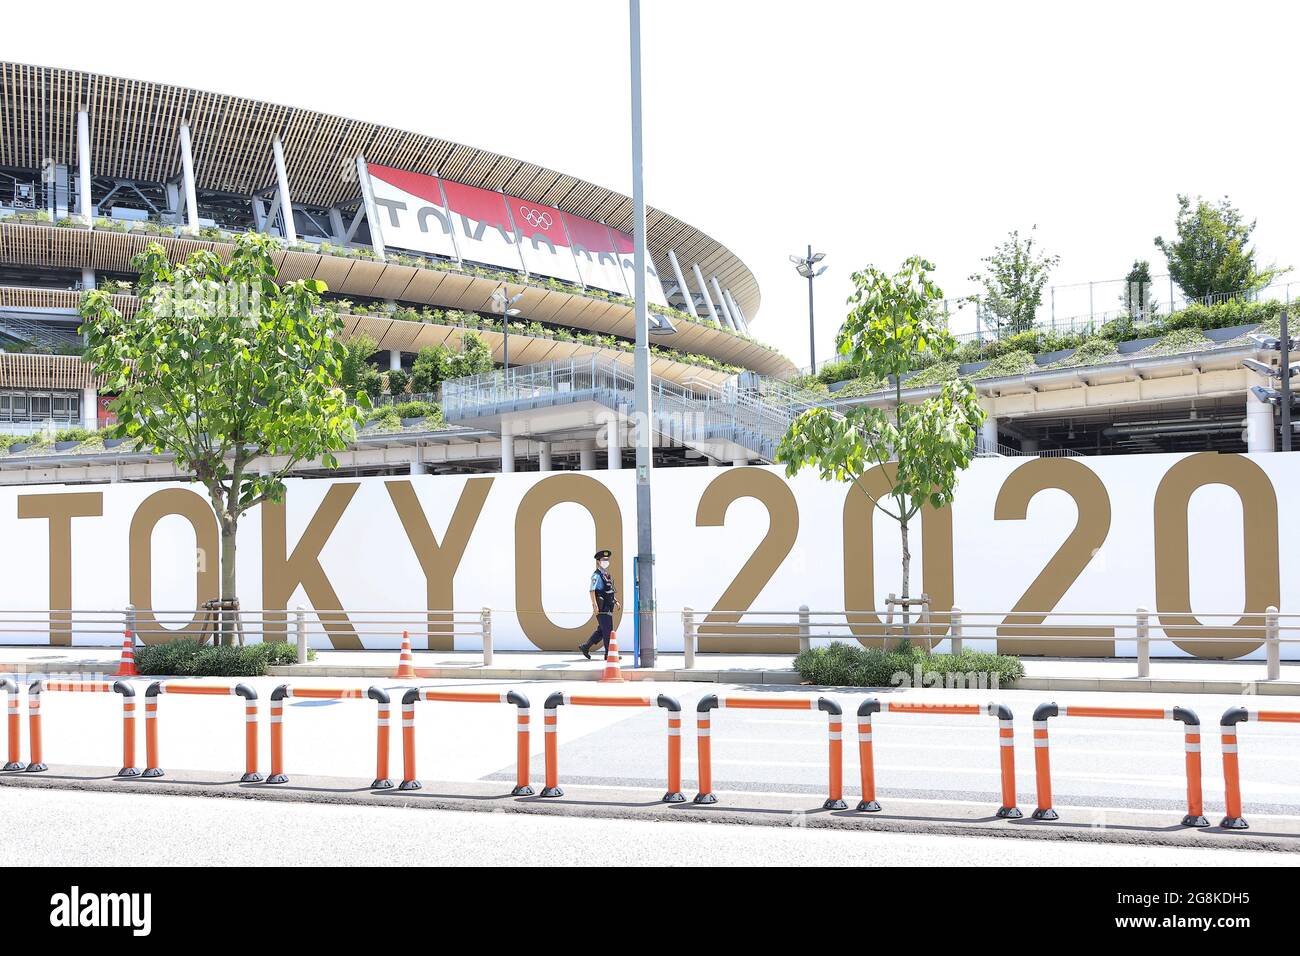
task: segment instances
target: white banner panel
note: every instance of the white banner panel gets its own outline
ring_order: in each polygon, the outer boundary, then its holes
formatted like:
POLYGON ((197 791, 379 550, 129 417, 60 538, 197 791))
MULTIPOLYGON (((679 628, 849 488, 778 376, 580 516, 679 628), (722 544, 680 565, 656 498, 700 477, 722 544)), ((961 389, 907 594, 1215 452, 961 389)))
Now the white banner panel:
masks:
POLYGON ((505 197, 516 230, 520 238, 520 250, 525 265, 530 274, 551 277, 577 284, 581 282, 581 276, 558 209, 546 205, 528 202, 511 197, 505 197))
POLYGON ((568 213, 562 213, 564 221, 576 257, 583 282, 588 286, 625 296, 630 295, 609 229, 603 224, 568 213))
POLYGON ((385 246, 457 258, 451 231, 451 219, 446 210, 438 179, 431 176, 394 169, 371 163, 368 167, 385 246))
MULTIPOLYGON (((962 478, 954 505, 913 523, 913 593, 930 593, 935 610, 964 609, 967 647, 1038 654, 1133 656, 1132 613, 1139 607, 1150 608, 1154 655, 1262 658, 1262 613, 1270 604, 1300 614, 1300 575, 1281 575, 1280 542, 1300 541, 1300 510, 1279 507, 1287 490, 1300 486, 1300 456, 1203 454, 977 460, 962 478), (1216 644, 1225 623, 1241 623, 1260 639, 1249 646, 1216 644), (1126 616, 1106 620, 1076 615, 1097 610, 1126 616), (1071 644, 1040 639, 1060 632, 1071 644)), ((238 593, 245 609, 291 609, 300 604, 338 617, 330 637, 336 647, 396 647, 399 639, 351 622, 374 610, 492 610, 497 648, 571 649, 591 628, 587 588, 597 548, 612 548, 617 583, 628 604, 636 532, 634 474, 625 470, 289 481, 286 504, 256 509, 240 524, 238 593)), ((871 612, 900 587, 898 526, 872 509, 863 491, 803 473, 788 481, 779 467, 655 469, 653 487, 661 649, 681 649, 681 609, 690 606, 714 633, 712 649, 775 646, 729 634, 723 611, 852 611, 861 638, 872 638, 871 612)), ((0 612, 60 607, 66 594, 77 609, 186 609, 216 595, 216 524, 197 484, 120 483, 0 489, 0 612)), ((120 642, 112 627, 75 631, 74 643, 120 642)), ((44 628, 4 641, 46 643, 51 638, 44 628)), ((1283 657, 1300 660, 1300 644, 1282 644, 1283 657)), ((632 618, 620 622, 630 645, 632 618)))
MULTIPOLYGON (((634 243, 631 235, 610 227, 610 231, 630 295, 634 295, 635 285, 635 270, 634 243)), ((668 304, 661 281, 651 258, 647 252, 646 261, 646 292, 648 302, 667 308, 668 304)))
POLYGON ((458 249, 463 260, 507 268, 518 271, 522 269, 522 262, 509 219, 504 196, 500 193, 466 185, 443 179, 442 184, 457 235, 458 249))

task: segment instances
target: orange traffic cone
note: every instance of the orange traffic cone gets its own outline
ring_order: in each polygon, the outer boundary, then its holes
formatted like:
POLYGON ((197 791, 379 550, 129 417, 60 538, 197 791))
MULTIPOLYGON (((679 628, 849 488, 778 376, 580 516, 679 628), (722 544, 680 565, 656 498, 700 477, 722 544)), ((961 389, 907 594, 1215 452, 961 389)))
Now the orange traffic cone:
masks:
POLYGON ((119 666, 114 676, 123 677, 134 677, 141 676, 136 668, 134 658, 134 638, 132 633, 129 629, 124 632, 124 639, 119 666))
POLYGON ((403 634, 398 669, 393 673, 393 678, 417 678, 418 676, 413 666, 413 661, 410 640, 408 631, 404 630, 403 634))
POLYGON ((624 682, 625 680, 621 673, 619 652, 617 642, 616 632, 611 631, 610 640, 605 662, 604 672, 600 679, 601 683, 614 682, 624 682))

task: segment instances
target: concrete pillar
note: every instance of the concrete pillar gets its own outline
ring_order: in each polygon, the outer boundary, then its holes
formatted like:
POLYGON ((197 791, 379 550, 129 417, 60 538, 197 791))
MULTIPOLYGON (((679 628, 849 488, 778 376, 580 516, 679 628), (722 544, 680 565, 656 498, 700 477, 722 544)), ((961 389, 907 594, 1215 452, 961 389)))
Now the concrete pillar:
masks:
POLYGON ((191 145, 190 129, 187 122, 183 121, 180 126, 180 145, 182 165, 182 177, 186 207, 186 220, 189 231, 196 234, 199 228, 199 220, 191 145))
POLYGON ((748 458, 735 458, 737 459, 732 459, 731 464, 734 467, 743 467, 748 465, 748 458))
POLYGON ((552 459, 551 446, 550 442, 544 441, 539 443, 539 471, 544 472, 548 472, 552 470, 552 459))
POLYGON ((374 198, 373 190, 367 164, 363 156, 358 156, 356 162, 359 185, 361 186, 363 202, 366 212, 366 217, 371 237, 373 251, 378 261, 382 262, 386 261, 385 250, 382 227, 374 198))
POLYGON ((1273 406, 1269 403, 1260 401, 1252 394, 1248 393, 1246 399, 1246 417, 1247 453, 1275 452, 1276 451, 1273 406))
POLYGON ((726 324, 720 317, 709 294, 707 287, 702 274, 699 268, 698 264, 693 263, 691 267, 698 286, 709 314, 709 317, 721 327, 725 328, 726 324))
POLYGON ((283 238, 289 243, 297 242, 297 237, 290 194, 282 143, 278 135, 272 143, 281 215, 283 223, 283 238))
POLYGON ((511 423, 503 420, 501 424, 501 451, 502 473, 513 473, 515 469, 514 438, 511 423))
POLYGON ((82 287, 83 291, 88 291, 96 288, 96 273, 94 269, 86 268, 82 268, 82 287))
POLYGON ((97 389, 93 387, 87 387, 83 389, 82 402, 82 423, 84 428, 93 431, 98 430, 98 412, 97 389))
POLYGON ((594 439, 584 439, 581 443, 579 452, 580 460, 580 469, 583 471, 592 471, 596 469, 596 444, 594 439))
POLYGON ((608 456, 608 470, 616 470, 621 468, 621 444, 619 432, 619 423, 616 416, 611 416, 606 424, 606 440, 608 456))
POLYGON ((733 318, 736 322, 740 331, 745 334, 749 334, 747 320, 735 299, 728 289, 724 289, 724 296, 730 308, 733 318))
POLYGON ((78 156, 79 168, 78 214, 88 227, 92 227, 94 219, 91 192, 91 178, 89 127, 87 110, 83 107, 78 111, 77 122, 78 156))
POLYGON ((409 472, 412 476, 429 474, 427 465, 422 458, 420 449, 418 448, 413 452, 411 460, 409 472))
POLYGON ((389 349, 389 371, 401 369, 402 364, 401 357, 401 350, 397 349, 389 349))
POLYGON ((681 293, 684 297, 687 311, 693 318, 698 318, 698 313, 694 304, 693 297, 689 287, 686 282, 678 260, 673 249, 668 249, 668 255, 674 277, 679 286, 681 293))
POLYGON ((725 297, 722 292, 717 276, 713 276, 710 281, 720 310, 724 318, 725 323, 732 329, 736 331, 740 331, 738 323, 732 316, 725 297))
POLYGON ((986 414, 986 418, 980 430, 977 446, 977 451, 986 451, 991 454, 996 454, 998 450, 998 439, 997 420, 992 413, 991 402, 983 399, 980 403, 986 414))

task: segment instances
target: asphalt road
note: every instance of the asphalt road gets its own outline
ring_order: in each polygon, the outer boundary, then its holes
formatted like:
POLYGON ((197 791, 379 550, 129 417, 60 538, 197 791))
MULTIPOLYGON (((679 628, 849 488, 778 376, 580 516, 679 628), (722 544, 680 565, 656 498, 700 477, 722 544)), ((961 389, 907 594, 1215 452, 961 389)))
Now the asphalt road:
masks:
POLYGON ((6 865, 194 865, 510 865, 525 862, 550 866, 627 865, 698 866, 862 865, 959 866, 972 865, 1179 866, 1300 866, 1297 854, 1191 848, 1142 847, 965 836, 958 837, 694 823, 650 822, 495 813, 305 804, 207 798, 2 788, 0 792, 0 832, 30 835, 6 841, 6 865), (196 849, 194 834, 221 834, 196 849), (185 827, 159 827, 159 819, 187 821, 185 827))

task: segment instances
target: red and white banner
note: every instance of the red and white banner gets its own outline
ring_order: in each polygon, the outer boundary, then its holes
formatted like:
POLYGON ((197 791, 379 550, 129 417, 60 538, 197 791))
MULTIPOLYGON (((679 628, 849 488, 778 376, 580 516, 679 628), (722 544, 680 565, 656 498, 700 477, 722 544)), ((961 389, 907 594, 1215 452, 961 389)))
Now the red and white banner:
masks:
MULTIPOLYGON (((630 295, 635 291, 634 243, 631 235, 610 227, 610 231, 630 295)), ((646 294, 648 302, 665 307, 669 306, 656 270, 648 254, 646 260, 646 294)))
POLYGON ((503 194, 443 179, 442 183, 456 236, 461 258, 466 261, 519 270, 523 267, 503 194))
POLYGON ((560 279, 577 284, 581 281, 576 261, 559 210, 547 205, 528 202, 512 197, 505 197, 517 233, 520 237, 520 250, 524 264, 529 273, 560 279))
POLYGON ((438 178, 370 163, 368 168, 384 246, 434 254, 454 259, 458 256, 452 236, 452 218, 447 212, 438 178))
POLYGON ((613 239, 607 226, 573 214, 563 213, 563 218, 571 241, 582 279, 585 285, 624 296, 630 295, 616 251, 613 239))

